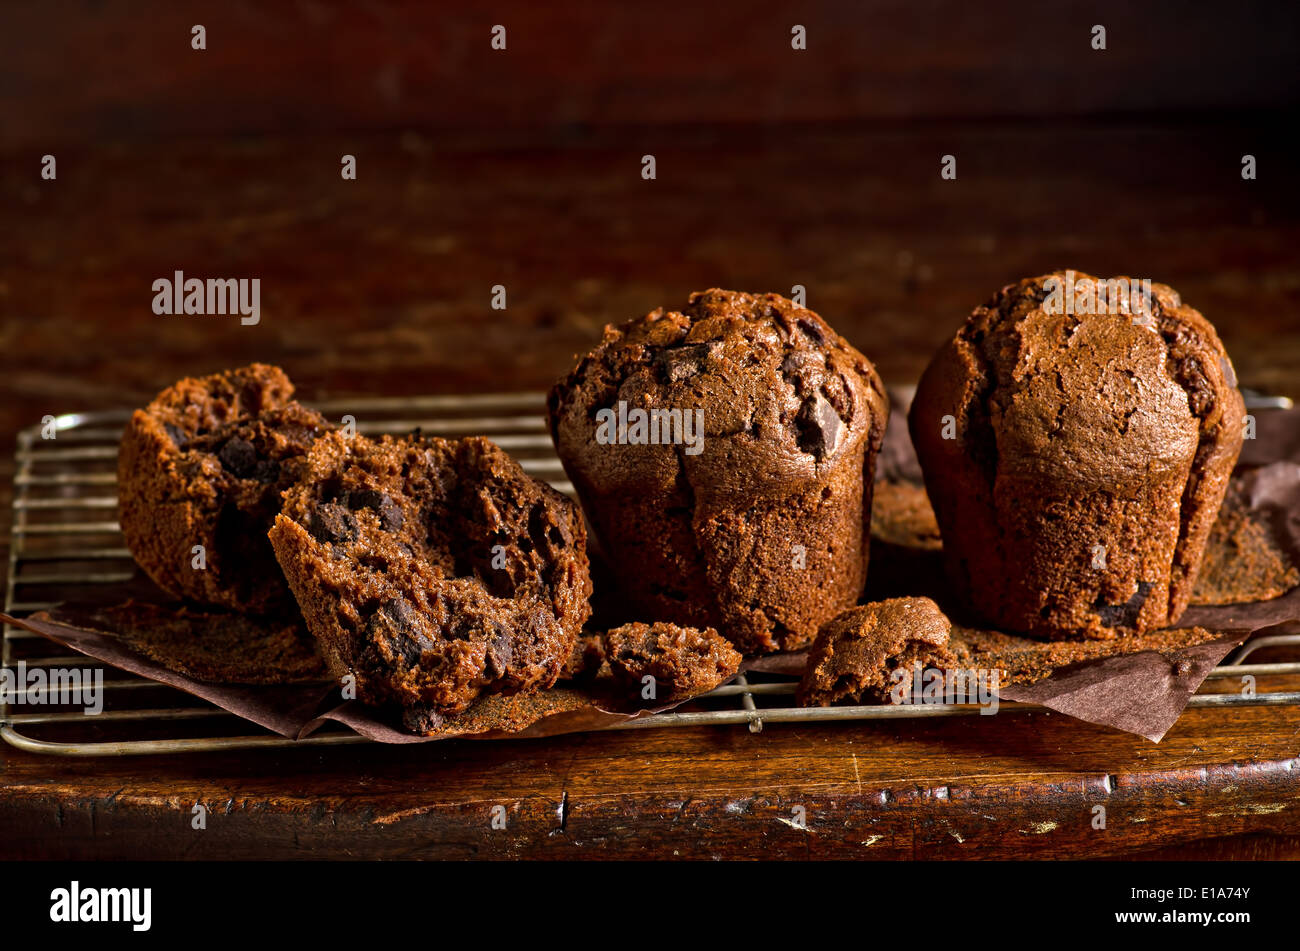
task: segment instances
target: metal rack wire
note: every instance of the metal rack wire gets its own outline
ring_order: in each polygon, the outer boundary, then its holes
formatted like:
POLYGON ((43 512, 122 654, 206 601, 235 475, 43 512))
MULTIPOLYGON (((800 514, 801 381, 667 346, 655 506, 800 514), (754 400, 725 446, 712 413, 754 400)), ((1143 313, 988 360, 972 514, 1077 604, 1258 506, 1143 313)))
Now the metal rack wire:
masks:
MULTIPOLYGON (((18 617, 91 592, 95 586, 128 581, 134 566, 115 520, 117 445, 128 411, 67 414, 51 421, 57 437, 44 439, 40 423, 18 433, 11 543, 4 611, 18 617)), ((104 711, 89 717, 79 709, 0 704, 0 736, 17 748, 63 756, 100 756, 350 744, 371 742, 341 727, 327 727, 302 741, 281 737, 182 691, 108 667, 82 655, 62 654, 51 641, 6 623, 0 660, 2 667, 103 669, 104 711)), ((330 401, 313 404, 329 418, 354 415, 359 431, 367 434, 406 433, 417 427, 428 436, 487 435, 519 460, 525 471, 571 493, 545 427, 541 393, 517 393, 330 401)), ((750 673, 675 711, 629 721, 612 729, 647 729, 708 725, 745 724, 754 733, 771 723, 961 716, 980 712, 975 704, 872 706, 805 708, 792 705, 795 682, 784 676, 750 673)), ((1213 693, 1213 681, 1244 676, 1300 675, 1300 634, 1280 634, 1253 639, 1210 675, 1191 707, 1300 704, 1300 692, 1213 693), (1296 662, 1245 665, 1247 657, 1264 647, 1296 650, 1296 662)), ((1034 705, 1004 703, 1004 712, 1035 709, 1034 705)))

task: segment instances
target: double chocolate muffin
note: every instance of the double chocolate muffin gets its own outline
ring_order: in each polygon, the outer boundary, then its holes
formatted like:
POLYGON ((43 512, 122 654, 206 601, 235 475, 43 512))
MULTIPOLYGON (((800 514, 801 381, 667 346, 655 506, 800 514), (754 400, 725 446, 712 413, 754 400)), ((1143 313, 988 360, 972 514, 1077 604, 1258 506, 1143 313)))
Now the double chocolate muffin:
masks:
POLYGON ((1167 286, 1152 283, 1150 300, 1100 289, 1135 285, 1122 277, 1109 284, 1081 273, 1059 272, 1009 285, 973 314, 927 367, 911 407, 909 425, 941 532, 947 573, 958 594, 985 620, 1003 629, 1048 638, 1112 638, 1123 630, 1142 632, 1175 623, 1189 601, 1209 534, 1241 446, 1245 411, 1226 354, 1212 326, 1167 286), (1064 307, 1058 290, 1072 281, 1076 297, 1104 301, 1108 306, 1064 307))
POLYGON ((119 520, 127 545, 141 568, 167 593, 201 603, 239 609, 255 615, 293 611, 294 603, 266 536, 280 505, 280 493, 301 476, 304 456, 317 437, 331 428, 323 417, 292 400, 293 386, 280 368, 256 363, 246 367, 200 378, 184 378, 158 395, 145 409, 136 411, 123 432, 118 461, 119 520))
POLYGON ((319 440, 309 453, 303 479, 284 494, 284 506, 269 534, 276 556, 334 677, 355 676, 356 699, 374 705, 394 704, 415 712, 419 722, 463 710, 481 694, 526 692, 551 686, 566 666, 589 611, 590 582, 584 525, 574 502, 529 476, 506 453, 486 439, 384 438, 376 440, 336 432, 319 440))
POLYGON ((873 366, 813 312, 775 294, 753 295, 716 289, 693 294, 679 312, 660 309, 615 329, 551 390, 548 413, 557 450, 602 548, 617 576, 630 617, 718 630, 746 654, 805 647, 823 622, 856 601, 865 581, 873 468, 889 412, 884 389, 873 366))

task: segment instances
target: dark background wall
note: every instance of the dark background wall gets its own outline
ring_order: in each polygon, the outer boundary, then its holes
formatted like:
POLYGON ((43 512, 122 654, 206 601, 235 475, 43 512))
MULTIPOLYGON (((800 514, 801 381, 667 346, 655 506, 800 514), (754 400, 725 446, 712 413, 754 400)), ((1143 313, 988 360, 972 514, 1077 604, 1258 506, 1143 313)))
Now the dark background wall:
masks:
POLYGON ((1080 1, 975 3, 958 0, 818 0, 799 2, 605 4, 572 0, 504 0, 490 4, 391 2, 77 2, 12 3, 0 15, 0 144, 10 147, 55 142, 241 133, 296 133, 464 125, 496 129, 567 124, 784 122, 1200 113, 1294 107, 1300 89, 1296 55, 1300 16, 1293 2, 1080 1), (494 23, 508 27, 508 53, 490 50, 487 34, 494 23), (208 51, 195 56, 187 39, 196 22, 207 27, 208 51), (1088 46, 1093 23, 1107 26, 1108 50, 1095 56, 1088 46), (791 25, 808 28, 808 52, 791 56, 791 25))

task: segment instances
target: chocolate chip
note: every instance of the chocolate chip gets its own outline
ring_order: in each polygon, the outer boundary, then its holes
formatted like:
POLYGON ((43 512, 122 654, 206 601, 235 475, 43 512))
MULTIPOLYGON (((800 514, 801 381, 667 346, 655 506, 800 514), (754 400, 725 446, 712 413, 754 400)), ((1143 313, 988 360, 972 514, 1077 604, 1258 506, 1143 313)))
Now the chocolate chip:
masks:
POLYGON ((374 510, 378 516, 382 527, 387 531, 395 531, 401 528, 404 522, 404 517, 401 509, 392 498, 385 493, 376 490, 362 489, 347 494, 347 505, 354 511, 363 508, 374 510))
POLYGON ((272 483, 278 480, 280 473, 280 466, 279 462, 272 460, 259 460, 254 467, 251 475, 254 480, 263 483, 272 483))
POLYGON ((389 497, 385 496, 378 510, 381 525, 386 531, 393 532, 401 528, 404 522, 404 518, 401 508, 389 497))
POLYGON ((338 504, 325 502, 312 511, 307 528, 310 534, 322 543, 340 543, 354 540, 358 533, 356 520, 347 510, 338 504))
POLYGON ((494 678, 498 678, 504 675, 508 669, 513 658, 513 644, 508 634, 503 631, 498 631, 488 643, 485 657, 486 669, 487 673, 494 678))
POLYGON ((796 373, 811 362, 813 355, 806 351, 800 351, 796 350, 787 354, 782 363, 781 370, 783 374, 788 375, 796 373))
POLYGON ((801 394, 816 387, 824 375, 826 360, 824 356, 813 351, 803 350, 794 350, 787 354, 781 365, 781 372, 786 381, 801 394))
POLYGON ((798 327, 809 337, 819 344, 825 343, 826 338, 821 328, 814 321, 804 318, 800 318, 797 322, 798 327))
POLYGON ((183 448, 188 443, 188 438, 183 430, 171 423, 163 423, 163 428, 172 442, 179 448, 183 448))
POLYGON ((1119 605, 1110 605, 1103 603, 1100 597, 1094 606, 1101 621, 1107 627, 1134 627, 1139 614, 1145 601, 1153 586, 1150 582, 1140 581, 1136 593, 1126 602, 1119 605))
POLYGON ((796 420, 798 431, 798 442, 800 449, 815 456, 819 460, 825 458, 834 452, 840 440, 843 430, 843 423, 835 409, 819 390, 805 401, 796 420))
POLYGON ((412 667, 420 662, 423 652, 433 646, 434 642, 425 632, 423 618, 410 602, 400 597, 386 602, 372 615, 367 623, 368 634, 375 641, 386 640, 393 653, 400 656, 412 667))
POLYGON ((421 623, 421 617, 412 604, 404 598, 396 598, 384 604, 383 608, 404 631, 414 630, 421 623))
POLYGON ((253 475, 258 461, 257 453, 252 443, 238 436, 231 436, 217 453, 218 459, 226 470, 241 478, 247 478, 253 475))
POLYGON ((702 372, 706 361, 713 348, 711 344, 691 344, 662 350, 655 356, 655 363, 663 372, 668 382, 676 382, 693 377, 702 372))

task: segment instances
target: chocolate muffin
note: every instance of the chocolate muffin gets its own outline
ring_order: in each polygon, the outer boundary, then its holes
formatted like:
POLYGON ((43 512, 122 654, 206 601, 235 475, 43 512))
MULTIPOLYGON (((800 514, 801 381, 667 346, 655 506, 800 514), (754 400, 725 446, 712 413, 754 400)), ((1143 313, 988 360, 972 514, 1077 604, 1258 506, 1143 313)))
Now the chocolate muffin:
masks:
POLYGON ((372 705, 392 704, 442 715, 461 711, 482 694, 526 692, 551 686, 566 665, 589 611, 590 584, 584 527, 575 503, 541 482, 531 478, 505 452, 486 439, 390 438, 372 440, 339 432, 320 439, 309 454, 302 480, 284 493, 284 506, 269 534, 275 553, 334 677, 355 676, 356 698, 372 705))
POLYGON ((715 628, 747 654, 800 648, 812 640, 820 624, 857 600, 865 580, 873 467, 886 424, 889 403, 873 366, 814 313, 776 294, 753 295, 715 289, 693 294, 680 312, 660 309, 616 329, 607 326, 603 341, 551 390, 548 410, 556 448, 619 584, 630 617, 715 628))
POLYGON ((741 654, 715 630, 687 628, 663 622, 651 624, 631 623, 609 631, 605 637, 605 654, 616 684, 630 697, 641 698, 644 688, 644 677, 654 677, 655 702, 672 702, 703 694, 719 686, 737 673, 743 659, 741 654))
POLYGON ((254 363, 246 367, 200 378, 185 378, 165 390, 143 410, 135 411, 122 436, 118 462, 119 519, 126 543, 141 568, 167 593, 201 603, 236 608, 255 615, 294 611, 294 603, 265 534, 280 507, 280 493, 299 478, 305 454, 317 437, 331 427, 322 416, 292 400, 293 386, 280 368, 254 363), (203 546, 202 559, 196 563, 195 546, 203 546))
POLYGON ((827 706, 840 703, 887 702, 896 670, 906 670, 918 664, 923 667, 946 667, 953 659, 947 648, 951 627, 949 620, 932 599, 904 597, 886 600, 848 609, 822 627, 808 655, 807 665, 796 694, 800 706, 827 706))
POLYGON ((1084 273, 1061 272, 1010 284, 974 313, 931 362, 921 380, 910 414, 910 429, 942 536, 946 573, 957 592, 986 621, 1003 629, 1048 638, 1111 638, 1126 630, 1140 632, 1173 624, 1188 604, 1210 531, 1242 443, 1244 410, 1226 354, 1211 325, 1166 285, 1150 284, 1150 303, 1122 290, 1137 284, 1124 278, 1100 282, 1084 273))

